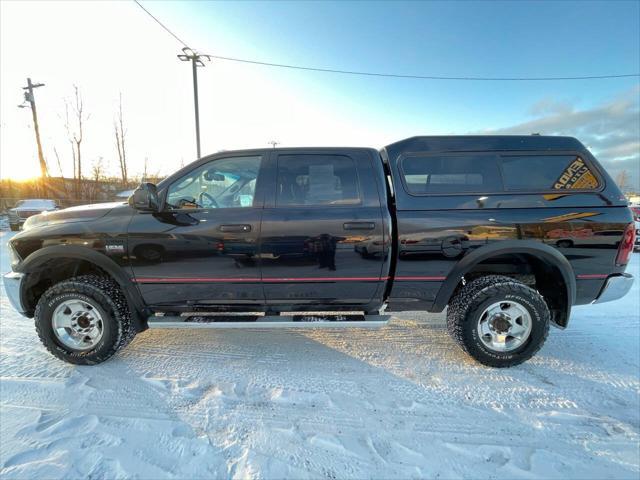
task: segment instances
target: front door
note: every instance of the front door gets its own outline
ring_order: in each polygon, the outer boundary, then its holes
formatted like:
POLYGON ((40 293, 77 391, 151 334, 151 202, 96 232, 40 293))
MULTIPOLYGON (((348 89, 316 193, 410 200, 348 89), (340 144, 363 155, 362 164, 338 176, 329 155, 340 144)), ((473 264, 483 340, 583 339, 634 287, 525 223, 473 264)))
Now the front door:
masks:
POLYGON ((371 175, 371 158, 366 150, 341 151, 327 150, 276 151, 272 156, 271 165, 276 167, 275 188, 269 189, 263 215, 260 254, 265 294, 268 304, 307 307, 311 305, 364 305, 370 302, 382 284, 381 273, 387 251, 384 242, 381 210, 375 180, 371 175))
POLYGON ((258 154, 219 157, 200 162, 161 191, 159 197, 165 199, 162 211, 158 213, 137 212, 130 223, 128 249, 135 280, 146 303, 155 306, 236 305, 243 306, 260 305, 264 303, 257 252, 263 199, 261 194, 260 175, 264 155, 258 154))

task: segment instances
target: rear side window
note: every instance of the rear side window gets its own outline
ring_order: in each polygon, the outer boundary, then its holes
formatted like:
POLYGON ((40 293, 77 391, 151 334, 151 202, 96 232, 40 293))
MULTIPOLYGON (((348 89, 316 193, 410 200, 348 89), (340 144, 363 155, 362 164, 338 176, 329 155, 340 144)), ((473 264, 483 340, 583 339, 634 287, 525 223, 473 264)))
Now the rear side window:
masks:
POLYGON ((469 153, 457 155, 430 155, 405 157, 402 162, 402 172, 408 191, 413 194, 436 194, 459 193, 488 193, 502 190, 502 184, 497 159, 494 155, 469 153))
POLYGON ((505 189, 510 190, 539 191, 577 189, 582 190, 589 190, 599 188, 598 180, 585 161, 580 157, 573 155, 506 155, 501 158, 505 189))
POLYGON ((357 172, 354 160, 350 157, 342 155, 329 155, 298 154, 294 155, 279 155, 278 160, 277 193, 276 205, 281 206, 310 205, 316 206, 331 205, 351 205, 360 203, 357 172))

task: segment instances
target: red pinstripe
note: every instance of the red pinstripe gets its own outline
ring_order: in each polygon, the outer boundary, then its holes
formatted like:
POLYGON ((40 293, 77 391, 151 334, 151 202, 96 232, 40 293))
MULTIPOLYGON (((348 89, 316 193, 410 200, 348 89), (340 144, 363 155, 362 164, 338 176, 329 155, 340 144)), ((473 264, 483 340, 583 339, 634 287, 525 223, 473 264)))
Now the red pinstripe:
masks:
MULTIPOLYGON (((291 282, 317 282, 326 281, 331 282, 350 281, 386 281, 391 277, 281 277, 249 278, 200 277, 175 277, 171 278, 151 277, 140 277, 132 280, 137 283, 195 283, 244 282, 284 283, 291 282)), ((447 277, 439 276, 399 276, 394 279, 401 281, 443 281, 447 277)))
POLYGON ((222 278, 218 277, 184 278, 157 278, 141 277, 133 280, 135 283, 206 283, 229 282, 263 282, 268 283, 289 282, 312 281, 378 281, 387 280, 389 277, 315 277, 289 278, 285 277, 277 278, 270 277, 264 278, 222 278))
MULTIPOLYGON (((258 278, 227 278, 219 277, 169 278, 141 277, 133 280, 135 283, 208 283, 231 282, 253 282, 276 283, 299 282, 309 281, 313 282, 328 281, 332 282, 347 281, 386 281, 391 277, 282 277, 278 278, 274 277, 258 278)), ((401 281, 442 281, 446 280, 446 276, 397 276, 394 280, 401 281)), ((603 279, 609 276, 606 274, 579 274, 576 279, 603 279)))

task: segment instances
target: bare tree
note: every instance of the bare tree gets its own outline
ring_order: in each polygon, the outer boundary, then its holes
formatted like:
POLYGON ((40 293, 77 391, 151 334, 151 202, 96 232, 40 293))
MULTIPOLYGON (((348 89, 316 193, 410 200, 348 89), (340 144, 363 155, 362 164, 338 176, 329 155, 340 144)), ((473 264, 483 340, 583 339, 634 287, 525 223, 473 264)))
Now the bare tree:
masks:
POLYGON ((104 179, 104 166, 103 157, 98 157, 97 159, 93 161, 92 166, 92 176, 94 181, 97 182, 103 179, 104 179))
POLYGON ((77 177, 77 170, 76 159, 75 148, 72 131, 69 118, 69 101, 65 97, 64 101, 65 105, 65 114, 64 121, 65 129, 67 133, 67 137, 71 147, 73 166, 73 178, 75 184, 77 177))
POLYGON ((60 157, 57 151, 57 148, 54 146, 53 148, 56 159, 59 172, 61 177, 64 177, 64 173, 63 171, 61 162, 60 157))
POLYGON ((75 192, 77 198, 81 198, 82 170, 82 158, 81 147, 83 139, 83 126, 89 117, 84 110, 82 95, 78 86, 74 84, 74 97, 71 102, 67 99, 65 100, 66 112, 66 124, 69 140, 72 145, 74 164, 75 192), (69 104, 70 104, 74 118, 72 126, 69 120, 69 104))
POLYGON ((104 176, 105 169, 104 164, 103 157, 99 157, 92 162, 92 187, 90 193, 90 200, 94 202, 97 198, 100 189, 100 183, 104 180, 105 174, 104 176))
POLYGON ((119 99, 119 107, 116 120, 114 120, 114 129, 117 149, 122 181, 126 185, 128 181, 127 164, 126 157, 125 140, 126 130, 124 129, 122 103, 122 95, 120 92, 119 99))
POLYGON ((629 175, 628 174, 627 170, 624 170, 620 171, 616 178, 616 182, 622 192, 624 192, 628 184, 629 175))
MULTIPOLYGON (((64 174, 60 157, 57 151, 57 148, 54 146, 53 150, 57 161, 57 165, 59 170, 65 197, 68 197, 68 193, 66 181, 64 177, 64 174)), ((75 168, 75 164, 74 162, 74 166, 75 168)))

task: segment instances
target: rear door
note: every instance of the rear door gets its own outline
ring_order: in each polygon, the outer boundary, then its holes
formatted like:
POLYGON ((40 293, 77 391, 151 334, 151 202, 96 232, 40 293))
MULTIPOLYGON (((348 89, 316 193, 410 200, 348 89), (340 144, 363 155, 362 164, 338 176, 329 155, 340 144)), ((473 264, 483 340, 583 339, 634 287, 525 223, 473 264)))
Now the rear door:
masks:
POLYGON ((263 286, 267 303, 282 305, 334 304, 353 305, 365 305, 373 299, 385 279, 381 279, 383 263, 388 254, 384 239, 384 229, 376 182, 373 176, 371 154, 365 149, 339 150, 305 150, 276 150, 269 159, 275 173, 274 186, 267 195, 263 214, 260 247, 263 286))

